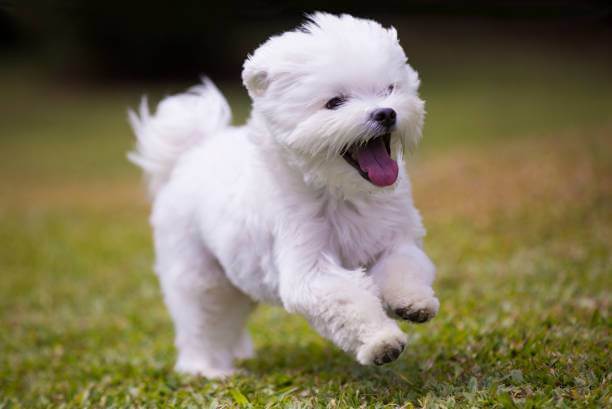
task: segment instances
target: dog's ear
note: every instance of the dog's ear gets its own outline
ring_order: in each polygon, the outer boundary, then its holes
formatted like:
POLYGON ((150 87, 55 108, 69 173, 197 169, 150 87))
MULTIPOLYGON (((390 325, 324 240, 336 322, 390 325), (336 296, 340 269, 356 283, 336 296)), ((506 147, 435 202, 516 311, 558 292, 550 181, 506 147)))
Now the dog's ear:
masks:
POLYGON ((243 67, 242 76, 243 83, 252 99, 259 97, 264 95, 269 85, 270 81, 268 72, 262 67, 258 66, 254 60, 253 56, 250 56, 245 62, 243 67))
POLYGON ((415 92, 418 91, 420 84, 420 79, 419 75, 410 65, 406 63, 404 68, 407 81, 407 83, 415 92))

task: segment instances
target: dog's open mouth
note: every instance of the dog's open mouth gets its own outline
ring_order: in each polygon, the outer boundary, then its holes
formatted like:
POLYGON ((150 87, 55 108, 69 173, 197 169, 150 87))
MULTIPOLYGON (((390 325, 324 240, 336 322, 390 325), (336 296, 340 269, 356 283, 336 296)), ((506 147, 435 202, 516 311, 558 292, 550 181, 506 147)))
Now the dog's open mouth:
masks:
POLYGON ((391 134, 387 133, 369 140, 368 143, 350 146, 343 155, 343 158, 358 171, 361 176, 373 184, 382 187, 391 185, 397 180, 399 168, 396 161, 391 158, 390 153, 390 142, 391 134))

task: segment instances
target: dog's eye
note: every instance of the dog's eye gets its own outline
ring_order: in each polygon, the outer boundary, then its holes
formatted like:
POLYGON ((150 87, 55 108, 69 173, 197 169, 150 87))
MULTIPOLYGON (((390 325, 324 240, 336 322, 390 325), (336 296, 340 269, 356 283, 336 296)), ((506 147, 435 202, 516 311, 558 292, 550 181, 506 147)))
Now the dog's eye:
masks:
POLYGON ((389 95, 393 92, 395 88, 393 84, 392 84, 387 87, 387 95, 389 95))
POLYGON ((332 110, 337 108, 341 105, 346 101, 346 97, 339 96, 331 99, 325 104, 325 108, 330 109, 332 110))

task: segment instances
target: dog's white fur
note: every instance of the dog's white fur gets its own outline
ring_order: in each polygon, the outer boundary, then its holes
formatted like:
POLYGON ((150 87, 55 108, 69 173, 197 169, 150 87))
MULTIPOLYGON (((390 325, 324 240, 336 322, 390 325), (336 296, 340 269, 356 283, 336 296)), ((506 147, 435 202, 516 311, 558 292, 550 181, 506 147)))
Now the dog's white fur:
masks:
POLYGON ((139 143, 129 158, 144 169, 153 199, 151 222, 154 230, 156 266, 166 303, 174 320, 178 353, 177 370, 212 377, 229 376, 234 370, 234 360, 252 356, 254 350, 244 324, 257 302, 280 304, 288 311, 304 315, 317 331, 364 364, 381 363, 397 358, 407 339, 394 320, 396 312, 421 314, 420 322, 436 315, 439 304, 431 288, 435 268, 420 245, 424 233, 419 214, 412 204, 410 183, 403 166, 402 147, 412 148, 420 137, 425 105, 418 97, 419 75, 408 65, 394 28, 387 29, 370 20, 316 13, 300 28, 269 39, 244 63, 243 81, 253 101, 253 112, 246 126, 230 127, 230 108, 218 89, 208 80, 186 93, 165 98, 152 116, 144 100, 139 115, 129 115, 139 143), (345 146, 373 137, 368 122, 373 108, 390 107, 397 111, 397 125, 392 136, 392 156, 400 166, 399 179, 390 187, 377 187, 360 176, 340 155, 345 146), (341 93, 347 101, 340 109, 324 109, 326 101, 341 93))

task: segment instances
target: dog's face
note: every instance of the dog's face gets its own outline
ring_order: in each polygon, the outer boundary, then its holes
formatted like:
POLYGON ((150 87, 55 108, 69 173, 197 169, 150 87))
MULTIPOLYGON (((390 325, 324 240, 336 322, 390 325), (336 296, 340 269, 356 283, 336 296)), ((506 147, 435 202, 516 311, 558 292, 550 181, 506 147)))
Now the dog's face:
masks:
POLYGON ((407 63, 406 57, 398 41, 395 29, 385 29, 376 22, 351 17, 318 13, 297 30, 271 38, 256 50, 244 64, 243 81, 253 101, 254 114, 263 120, 274 141, 286 149, 289 159, 301 168, 307 182, 338 189, 344 192, 365 191, 371 192, 394 185, 398 177, 402 147, 411 148, 420 138, 424 112, 424 104, 417 94, 419 83, 418 75, 407 63))

